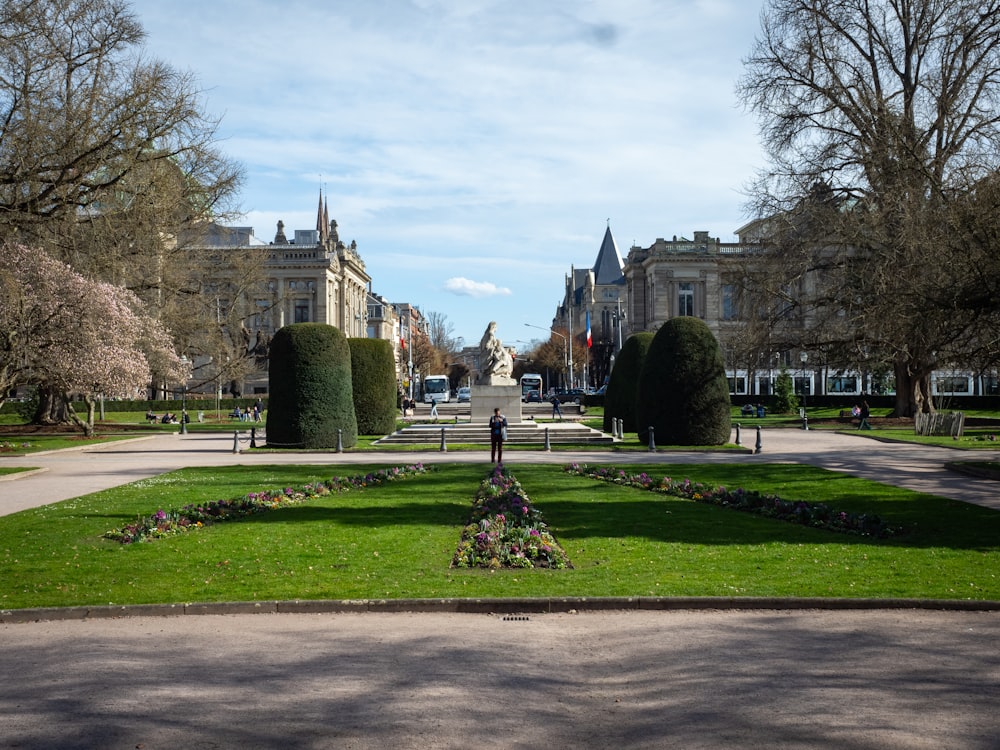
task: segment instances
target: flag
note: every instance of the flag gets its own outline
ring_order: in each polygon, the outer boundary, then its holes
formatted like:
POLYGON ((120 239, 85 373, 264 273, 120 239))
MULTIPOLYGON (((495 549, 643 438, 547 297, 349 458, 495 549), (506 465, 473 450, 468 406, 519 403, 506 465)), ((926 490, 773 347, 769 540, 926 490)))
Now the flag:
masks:
POLYGON ((589 309, 586 312, 586 339, 587 347, 590 348, 592 347, 592 334, 591 327, 589 309))
POLYGON ((406 349, 406 344, 405 339, 401 334, 400 339, 400 345, 401 349, 405 351, 406 349))

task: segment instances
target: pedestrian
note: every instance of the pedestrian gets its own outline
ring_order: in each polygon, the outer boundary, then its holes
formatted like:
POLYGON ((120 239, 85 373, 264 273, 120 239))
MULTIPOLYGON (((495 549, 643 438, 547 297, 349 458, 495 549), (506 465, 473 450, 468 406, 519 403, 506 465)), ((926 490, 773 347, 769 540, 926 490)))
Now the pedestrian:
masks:
POLYGON ((553 394, 550 400, 553 408, 552 411, 552 418, 554 419, 558 416, 559 420, 562 421, 562 415, 561 411, 560 402, 557 396, 553 394))
POLYGON ((499 408, 495 408, 493 415, 489 421, 491 445, 491 463, 502 463, 503 444, 507 437, 507 428, 508 424, 505 416, 501 414, 499 408))
POLYGON ((858 430, 871 430, 872 428, 868 421, 870 414, 870 409, 867 401, 862 401, 859 413, 859 421, 858 430))
POLYGON ((432 398, 431 405, 430 416, 436 423, 439 417, 437 406, 437 402, 436 398, 432 398))

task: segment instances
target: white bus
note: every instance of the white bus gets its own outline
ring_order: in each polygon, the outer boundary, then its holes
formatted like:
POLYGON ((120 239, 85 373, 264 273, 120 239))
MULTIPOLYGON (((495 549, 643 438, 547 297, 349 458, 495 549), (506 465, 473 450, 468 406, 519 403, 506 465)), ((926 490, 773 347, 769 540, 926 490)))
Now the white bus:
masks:
POLYGON ((435 400, 439 403, 446 403, 450 401, 450 385, 448 376, 444 375, 431 375, 425 377, 423 383, 424 394, 423 399, 424 403, 430 403, 435 400))
POLYGON ((538 374, 525 374, 520 377, 521 393, 521 401, 525 400, 529 391, 537 390, 540 396, 542 393, 542 377, 538 374))

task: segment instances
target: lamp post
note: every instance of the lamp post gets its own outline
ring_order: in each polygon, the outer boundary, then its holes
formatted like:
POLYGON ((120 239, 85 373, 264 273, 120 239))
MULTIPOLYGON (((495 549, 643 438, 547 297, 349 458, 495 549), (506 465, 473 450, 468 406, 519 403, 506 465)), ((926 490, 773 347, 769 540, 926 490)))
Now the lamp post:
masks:
POLYGON ((802 366, 802 384, 803 408, 805 408, 809 382, 806 375, 806 369, 808 357, 808 353, 804 351, 800 353, 800 359, 802 366))
POLYGON ((543 330, 547 330, 551 333, 558 336, 564 340, 564 366, 568 367, 570 382, 570 387, 572 387, 572 371, 569 356, 569 340, 567 336, 558 332, 553 329, 527 323, 525 323, 524 326, 536 328, 543 330))
MULTIPOLYGON (((185 436, 187 433, 186 395, 187 385, 187 381, 186 378, 181 387, 182 403, 180 434, 185 436)), ((181 355, 180 360, 181 364, 186 368, 189 363, 189 361, 186 355, 181 355)), ((187 373, 185 371, 185 378, 187 377, 187 373)))

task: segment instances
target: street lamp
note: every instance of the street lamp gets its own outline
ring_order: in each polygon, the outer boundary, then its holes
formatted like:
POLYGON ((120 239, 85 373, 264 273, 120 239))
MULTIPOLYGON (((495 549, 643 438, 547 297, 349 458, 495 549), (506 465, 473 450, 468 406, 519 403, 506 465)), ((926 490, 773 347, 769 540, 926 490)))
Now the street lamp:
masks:
POLYGON ((808 357, 807 352, 803 351, 800 354, 800 359, 802 366, 802 384, 803 408, 806 408, 806 400, 809 382, 806 375, 806 369, 808 357))
POLYGON ((569 358, 569 340, 567 336, 558 332, 553 329, 527 323, 524 323, 525 326, 530 327, 537 328, 541 330, 546 330, 553 334, 558 336, 564 340, 564 366, 568 367, 570 383, 570 387, 572 387, 572 370, 569 358))
MULTIPOLYGON (((181 387, 182 403, 180 434, 185 436, 187 433, 186 393, 187 387, 187 381, 185 380, 181 387)), ((180 359, 181 364, 186 368, 189 363, 188 358, 183 354, 180 359)), ((185 378, 187 377, 187 373, 185 371, 185 378)))

